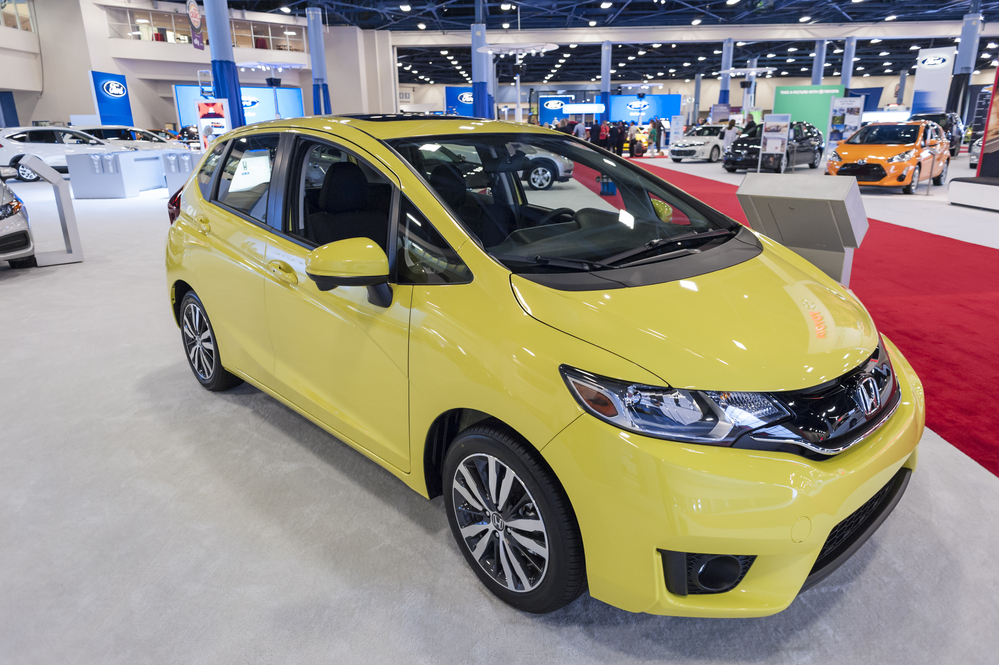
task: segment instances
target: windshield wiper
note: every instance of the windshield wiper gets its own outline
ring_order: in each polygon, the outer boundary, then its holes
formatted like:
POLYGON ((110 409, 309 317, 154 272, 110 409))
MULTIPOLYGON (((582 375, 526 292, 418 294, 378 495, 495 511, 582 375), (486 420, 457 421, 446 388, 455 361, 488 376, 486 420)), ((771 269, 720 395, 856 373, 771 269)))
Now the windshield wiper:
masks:
MULTIPOLYGON (((605 263, 618 267, 623 267, 621 262, 650 252, 658 248, 674 243, 678 244, 693 240, 706 240, 719 237, 731 236, 738 233, 738 229, 722 229, 700 233, 692 232, 671 237, 657 238, 652 240, 639 247, 623 252, 605 259, 605 263)), ((662 255, 662 258, 674 258, 688 254, 693 252, 686 251, 684 252, 672 252, 662 255)))
POLYGON ((489 254, 503 263, 509 262, 522 263, 528 265, 540 265, 561 268, 589 271, 596 269, 608 269, 616 267, 606 263, 570 258, 538 256, 525 256, 509 255, 489 254))

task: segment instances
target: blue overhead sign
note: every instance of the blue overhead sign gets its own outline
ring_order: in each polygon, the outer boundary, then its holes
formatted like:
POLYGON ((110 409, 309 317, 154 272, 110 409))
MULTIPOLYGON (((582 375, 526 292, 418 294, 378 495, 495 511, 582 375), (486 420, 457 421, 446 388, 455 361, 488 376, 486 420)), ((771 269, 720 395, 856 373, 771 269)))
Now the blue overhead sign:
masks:
POLYGON ((471 117, 474 115, 473 110, 473 87, 461 87, 447 86, 445 89, 445 109, 447 114, 471 117))
MULTIPOLYGON (((279 110, 282 118, 289 118, 305 116, 301 88, 277 88, 278 109, 274 104, 274 89, 267 87, 240 86, 240 90, 244 115, 248 124, 274 119, 279 110)), ((184 127, 197 124, 196 102, 204 99, 198 85, 174 85, 174 94, 180 126, 184 127)))
POLYGON ((676 94, 664 95, 655 95, 647 94, 641 99, 636 95, 611 95, 610 118, 612 122, 622 121, 629 122, 633 121, 646 125, 652 118, 657 116, 661 119, 668 120, 674 115, 680 114, 681 104, 681 95, 676 94))
POLYGON ((126 79, 123 75, 95 71, 91 71, 91 78, 96 110, 103 125, 124 125, 131 126, 133 121, 126 79))
POLYGON ((543 125, 548 125, 552 123, 565 118, 562 110, 565 105, 574 102, 574 96, 570 95, 554 95, 550 96, 540 96, 538 101, 539 105, 539 122, 543 125))

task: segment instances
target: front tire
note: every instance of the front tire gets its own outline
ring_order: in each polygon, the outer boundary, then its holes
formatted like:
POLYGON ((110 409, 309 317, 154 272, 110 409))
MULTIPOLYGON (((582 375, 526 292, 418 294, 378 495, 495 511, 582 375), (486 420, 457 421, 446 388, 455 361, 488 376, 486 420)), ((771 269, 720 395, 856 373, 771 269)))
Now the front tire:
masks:
POLYGON ((554 611, 570 603, 585 590, 585 567, 582 542, 577 522, 568 499, 558 481, 533 448, 510 429, 497 423, 475 425, 461 433, 448 450, 444 462, 444 502, 448 520, 458 546, 469 565, 489 591, 508 604, 522 611, 540 614, 554 611))
POLYGON ((555 177, 552 168, 546 164, 539 164, 533 166, 528 172, 527 180, 530 187, 535 190, 546 190, 551 188, 555 180, 555 177))
POLYGON ((682 158, 673 157, 672 160, 673 161, 676 163, 680 163, 682 162, 682 158))
POLYGON ((727 172, 731 173, 735 173, 737 169, 733 167, 724 167, 727 172))
POLYGON ((720 157, 720 150, 718 146, 714 146, 711 151, 708 162, 712 163, 717 162, 720 157))
POLYGON ((809 164, 810 169, 817 169, 820 165, 821 161, 822 151, 817 149, 814 154, 813 159, 809 164))
POLYGON ((17 259, 13 259, 7 260, 11 269, 25 269, 37 267, 37 258, 33 255, 28 257, 17 259))
POLYGON ((41 179, 39 175, 29 168, 19 163, 18 162, 17 169, 18 179, 24 182, 35 182, 41 179))
POLYGON ((911 179, 910 184, 903 187, 902 190, 903 194, 913 195, 918 187, 919 180, 921 173, 921 168, 918 164, 914 170, 911 179))
POLYGON ((945 184, 949 167, 949 159, 944 164, 940 174, 934 177, 932 181, 935 186, 940 186, 945 184))
POLYGON ((242 383, 242 379, 228 372, 222 364, 216 338, 211 323, 200 299, 192 292, 188 292, 182 300, 180 311, 181 336, 188 362, 195 376, 204 388, 214 392, 225 391, 242 383))

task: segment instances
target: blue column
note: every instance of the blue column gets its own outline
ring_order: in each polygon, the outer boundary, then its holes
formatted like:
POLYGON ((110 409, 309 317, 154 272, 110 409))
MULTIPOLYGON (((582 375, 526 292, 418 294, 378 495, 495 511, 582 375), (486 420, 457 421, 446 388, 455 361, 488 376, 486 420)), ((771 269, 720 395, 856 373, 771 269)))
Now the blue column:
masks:
POLYGON ((308 38, 313 80, 313 103, 314 115, 331 114, 331 104, 327 79, 327 72, 325 54, 322 10, 318 7, 307 7, 306 12, 308 27, 308 38))
POLYGON ((227 0, 205 0, 204 11, 207 26, 212 64, 213 93, 215 98, 228 100, 233 128, 246 125, 243 109, 237 68, 234 61, 228 5, 227 0))
POLYGON ((611 65, 612 51, 612 44, 608 41, 604 41, 601 46, 601 72, 600 103, 604 104, 605 108, 605 112, 600 117, 598 121, 609 120, 610 116, 611 65))
POLYGON ((971 76, 974 70, 979 51, 980 35, 984 21, 982 15, 978 11, 979 2, 972 2, 972 12, 964 16, 962 27, 961 36, 952 77, 946 110, 955 111, 964 117, 967 111, 968 95, 971 76))
POLYGON ((841 85, 848 90, 852 84, 852 77, 854 69, 854 61, 856 50, 857 37, 847 37, 843 55, 843 61, 841 69, 841 85))
POLYGON ((695 76, 694 85, 694 99, 693 106, 694 112, 691 124, 696 125, 699 118, 702 74, 698 72, 695 76))
POLYGON ((472 36, 471 45, 473 92, 473 114, 480 118, 489 118, 488 70, 489 54, 485 52, 480 52, 479 49, 486 46, 486 27, 484 23, 476 23, 471 26, 472 36))
MULTIPOLYGON (((734 44, 734 39, 729 38, 724 40, 723 46, 721 70, 727 70, 732 68, 734 44)), ((730 102, 730 74, 721 74, 719 97, 719 104, 726 104, 730 102)))
POLYGON ((826 58, 826 41, 824 39, 815 41, 815 57, 813 61, 812 76, 812 85, 817 86, 822 84, 823 71, 826 58))

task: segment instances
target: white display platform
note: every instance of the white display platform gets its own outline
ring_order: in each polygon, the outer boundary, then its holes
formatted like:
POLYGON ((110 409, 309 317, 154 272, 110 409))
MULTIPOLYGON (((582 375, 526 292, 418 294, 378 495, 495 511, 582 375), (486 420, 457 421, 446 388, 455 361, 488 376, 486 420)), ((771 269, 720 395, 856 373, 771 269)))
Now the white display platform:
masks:
POLYGON ((948 198, 950 204, 974 207, 990 210, 999 211, 999 178, 979 178, 969 177, 967 178, 957 178, 950 181, 948 187, 948 198))
POLYGON ((124 151, 109 153, 67 155, 67 165, 73 185, 73 194, 76 199, 127 198, 138 196, 141 191, 165 187, 164 164, 158 151, 124 151))

